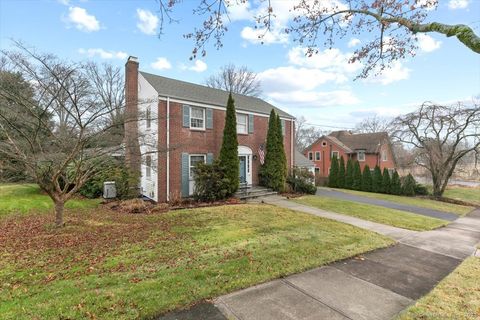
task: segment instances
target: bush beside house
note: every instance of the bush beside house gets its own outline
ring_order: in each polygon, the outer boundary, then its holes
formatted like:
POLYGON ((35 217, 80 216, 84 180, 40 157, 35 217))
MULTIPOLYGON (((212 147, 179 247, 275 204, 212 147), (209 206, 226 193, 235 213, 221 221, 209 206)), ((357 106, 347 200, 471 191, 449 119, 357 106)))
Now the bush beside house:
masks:
POLYGON ((315 194, 317 189, 314 183, 313 183, 315 178, 313 174, 307 169, 303 168, 294 168, 291 172, 287 178, 287 182, 292 191, 297 192, 295 193, 315 194))

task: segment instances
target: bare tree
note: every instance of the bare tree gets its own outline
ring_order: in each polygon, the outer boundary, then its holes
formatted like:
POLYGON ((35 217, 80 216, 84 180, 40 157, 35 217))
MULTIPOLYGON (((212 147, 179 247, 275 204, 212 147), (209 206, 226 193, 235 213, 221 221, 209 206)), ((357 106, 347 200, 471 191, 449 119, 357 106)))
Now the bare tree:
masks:
POLYGON ((235 93, 257 97, 261 94, 261 84, 257 77, 257 74, 251 71, 245 66, 237 67, 233 64, 229 64, 222 67, 220 71, 216 74, 211 75, 210 77, 206 79, 205 83, 208 87, 220 89, 235 93))
POLYGON ((54 203, 55 211, 55 224, 62 227, 64 206, 89 178, 95 174, 106 155, 112 152, 112 148, 106 149, 98 145, 109 137, 106 134, 111 126, 112 110, 104 105, 101 92, 87 65, 63 61, 50 54, 43 54, 16 42, 16 51, 1 51, 11 71, 20 74, 26 82, 30 83, 34 93, 32 99, 28 99, 7 87, 0 87, 0 97, 13 102, 0 115, 0 136, 4 137, 0 142, 0 153, 16 158, 25 168, 27 173, 50 197, 54 203))
POLYGON ((358 133, 366 133, 385 132, 389 132, 391 128, 391 119, 380 117, 375 115, 371 117, 363 119, 363 120, 356 125, 354 131, 358 133))
POLYGON ((432 177, 433 193, 434 197, 441 197, 459 161, 470 152, 479 152, 480 144, 479 136, 480 120, 480 106, 477 100, 470 107, 460 103, 450 106, 443 106, 428 102, 424 103, 418 111, 397 117, 394 122, 396 129, 394 136, 398 141, 413 146, 415 150, 415 163, 428 170, 432 177))
MULTIPOLYGON (((417 34, 434 33, 456 38, 466 47, 476 53, 480 53, 480 40, 471 27, 464 24, 446 24, 434 21, 426 22, 431 10, 438 6, 438 0, 384 0, 368 1, 364 0, 324 1, 297 0, 291 2, 291 25, 280 27, 276 21, 279 8, 269 0, 261 0, 252 12, 252 18, 255 22, 255 29, 260 31, 258 36, 260 41, 271 32, 283 32, 293 36, 293 40, 308 48, 307 55, 312 55, 318 52, 320 46, 331 48, 337 40, 359 34, 371 36, 360 49, 355 50, 350 62, 362 61, 364 67, 359 77, 367 77, 370 72, 379 73, 385 68, 390 66, 392 61, 415 55, 417 47, 417 34)), ((192 32, 184 36, 194 41, 193 57, 206 54, 206 44, 213 38, 215 48, 220 49, 223 45, 222 40, 228 30, 227 25, 229 8, 243 4, 244 0, 233 1, 221 0, 199 0, 194 14, 204 17, 204 21, 192 32)), ((172 21, 173 10, 182 1, 176 0, 159 0, 159 8, 161 21, 160 34, 163 30, 165 17, 172 21)))
POLYGON ((319 138, 328 132, 307 124, 307 121, 305 117, 302 116, 296 120, 295 124, 296 130, 295 135, 296 145, 299 151, 301 152, 316 141, 319 138))

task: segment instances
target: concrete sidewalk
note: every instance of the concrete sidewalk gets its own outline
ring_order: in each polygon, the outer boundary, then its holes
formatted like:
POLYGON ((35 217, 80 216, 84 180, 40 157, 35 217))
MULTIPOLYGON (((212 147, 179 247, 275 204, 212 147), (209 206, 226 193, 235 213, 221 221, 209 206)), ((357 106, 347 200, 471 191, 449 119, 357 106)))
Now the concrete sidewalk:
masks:
POLYGON ((318 188, 316 194, 316 195, 336 198, 338 199, 357 202, 367 204, 375 205, 398 210, 409 212, 426 216, 445 220, 449 221, 453 221, 457 219, 458 215, 433 209, 420 207, 416 206, 397 203, 385 200, 378 199, 357 195, 352 194, 336 190, 325 188, 318 188))
POLYGON ((400 242, 396 245, 298 274, 245 289, 215 299, 214 304, 207 307, 203 304, 186 311, 175 312, 159 319, 234 319, 249 320, 352 319, 390 319, 429 291, 467 257, 475 253, 475 246, 480 240, 480 210, 475 211, 464 217, 458 219, 447 227, 425 232, 413 232, 332 213, 296 204, 278 197, 263 200, 277 205, 347 223, 393 237, 400 242))

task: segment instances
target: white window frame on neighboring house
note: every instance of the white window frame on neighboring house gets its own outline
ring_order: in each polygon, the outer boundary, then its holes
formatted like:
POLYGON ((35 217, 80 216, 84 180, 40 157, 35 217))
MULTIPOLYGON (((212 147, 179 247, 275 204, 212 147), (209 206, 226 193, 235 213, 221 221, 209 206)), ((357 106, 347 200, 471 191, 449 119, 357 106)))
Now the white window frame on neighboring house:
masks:
POLYGON ((357 151, 357 160, 360 162, 364 162, 366 158, 366 156, 365 151, 357 151), (363 155, 363 158, 360 158, 360 155, 363 155))
POLYGON ((333 156, 336 155, 336 158, 339 159, 339 151, 332 151, 331 156, 331 157, 333 160, 333 156))
POLYGON ((146 129, 149 130, 151 129, 151 121, 152 123, 151 114, 151 109, 152 108, 148 107, 146 109, 145 115, 146 125, 146 129))
POLYGON ((189 178, 192 179, 194 178, 193 171, 193 170, 197 163, 202 163, 201 161, 197 162, 192 166, 192 157, 202 157, 203 159, 203 163, 206 163, 206 154, 190 154, 189 157, 189 178))
POLYGON ((145 158, 145 176, 147 179, 151 179, 151 169, 152 159, 151 155, 146 155, 145 158))
POLYGON ((205 130, 206 120, 206 115, 205 108, 200 107, 190 106, 190 129, 195 130, 205 130), (194 110, 197 111, 201 111, 202 113, 202 117, 194 116, 194 110), (201 121, 201 126, 199 126, 197 122, 198 122, 201 121))
POLYGON ((248 114, 238 113, 236 114, 237 130, 237 134, 248 134, 248 114), (244 118, 244 122, 238 121, 243 118, 244 118))
POLYGON ((320 161, 321 159, 321 155, 320 151, 316 151, 315 154, 315 161, 320 161))
POLYGON ((311 161, 313 161, 314 157, 313 159, 313 152, 309 151, 311 152, 308 152, 308 159, 311 161))
POLYGON ((382 161, 388 161, 387 151, 386 153, 385 149, 383 152, 382 150, 382 161))

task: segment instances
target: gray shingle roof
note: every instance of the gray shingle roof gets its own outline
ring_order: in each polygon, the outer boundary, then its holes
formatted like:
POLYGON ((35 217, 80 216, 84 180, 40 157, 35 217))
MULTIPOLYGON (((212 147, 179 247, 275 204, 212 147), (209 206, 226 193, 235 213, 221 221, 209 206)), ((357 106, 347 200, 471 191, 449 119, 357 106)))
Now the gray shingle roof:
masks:
POLYGON ((388 134, 385 132, 370 133, 360 134, 353 134, 347 131, 336 131, 329 134, 330 137, 334 137, 353 150, 365 150, 366 153, 378 153, 380 145, 388 141, 388 134))
MULTIPOLYGON (((218 106, 225 107, 228 99, 228 92, 223 90, 211 88, 196 84, 160 76, 140 71, 140 73, 155 89, 161 96, 166 96, 179 99, 218 106)), ((236 110, 241 110, 255 112, 269 115, 272 109, 273 108, 281 117, 294 118, 293 116, 277 108, 265 101, 259 98, 238 94, 232 94, 235 101, 236 110)))
POLYGON ((301 168, 312 167, 316 166, 315 165, 314 163, 307 158, 301 153, 296 149, 295 150, 295 157, 294 166, 301 168))

